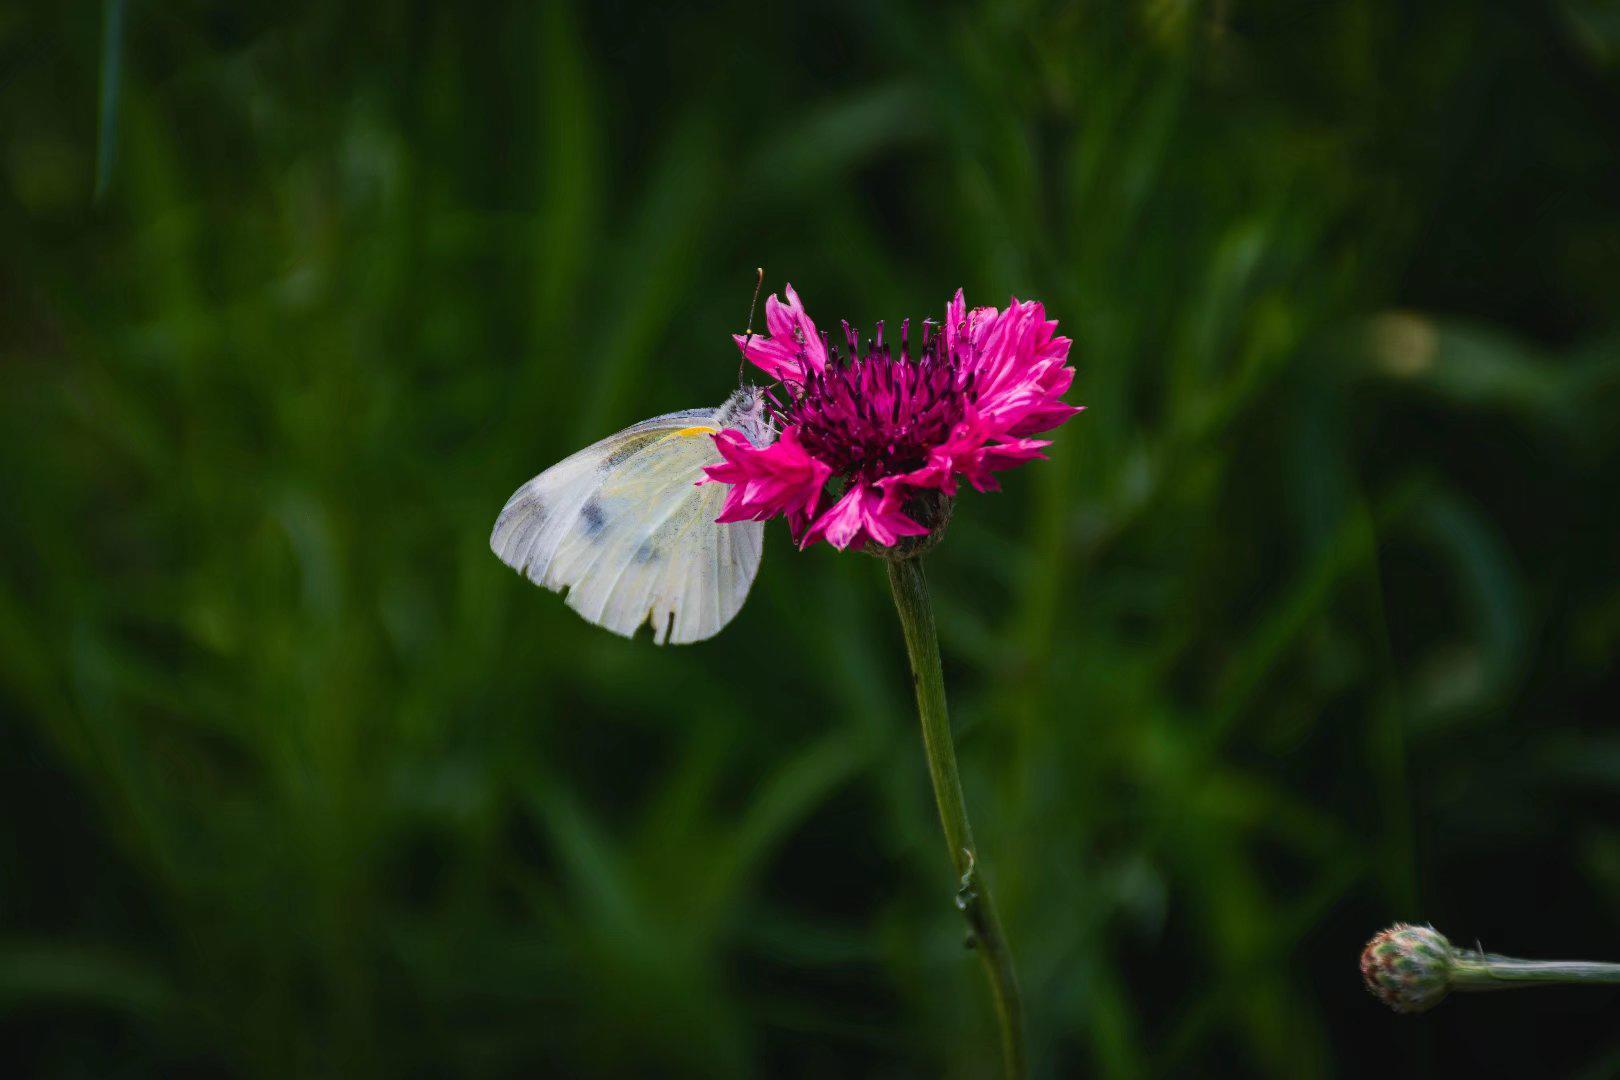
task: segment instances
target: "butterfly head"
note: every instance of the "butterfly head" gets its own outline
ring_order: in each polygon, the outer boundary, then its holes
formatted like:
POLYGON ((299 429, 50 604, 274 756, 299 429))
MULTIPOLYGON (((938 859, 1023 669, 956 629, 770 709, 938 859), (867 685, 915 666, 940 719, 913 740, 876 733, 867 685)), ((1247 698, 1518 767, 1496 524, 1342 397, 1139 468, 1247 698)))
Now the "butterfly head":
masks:
POLYGON ((777 432, 768 412, 764 390, 750 385, 744 385, 734 392, 721 407, 717 415, 716 423, 721 429, 732 428, 742 433, 757 447, 767 447, 776 440, 777 432))

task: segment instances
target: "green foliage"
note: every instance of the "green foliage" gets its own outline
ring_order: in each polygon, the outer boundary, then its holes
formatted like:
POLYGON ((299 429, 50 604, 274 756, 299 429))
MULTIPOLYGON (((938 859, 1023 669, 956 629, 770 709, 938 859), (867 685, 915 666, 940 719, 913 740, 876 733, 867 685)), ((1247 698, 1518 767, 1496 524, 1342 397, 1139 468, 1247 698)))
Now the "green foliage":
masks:
POLYGON ((1608 1075, 1602 998, 1453 1002, 1416 1026, 1395 1022, 1360 991, 1355 956, 1370 932, 1397 919, 1430 920, 1507 953, 1620 958, 1620 754, 1610 701, 1620 649, 1620 371, 1617 26, 1602 3, 1427 4, 1224 2, 745 5, 699 12, 627 5, 122 5, 0 13, 0 236, 0 752, 7 763, 0 865, 0 1027, 10 1058, 35 1075, 988 1075, 996 1044, 928 794, 899 633, 877 561, 794 551, 778 527, 743 615, 714 643, 666 651, 596 632, 487 552, 487 529, 512 488, 584 441, 648 415, 724 397, 756 265, 796 285, 823 323, 937 314, 958 284, 978 303, 1038 296, 1074 338, 1083 413, 998 496, 967 495, 930 567, 970 809, 1024 982, 1038 1076, 1363 1075, 1388 1058, 1422 1062, 1431 1035, 1453 1062, 1608 1075))

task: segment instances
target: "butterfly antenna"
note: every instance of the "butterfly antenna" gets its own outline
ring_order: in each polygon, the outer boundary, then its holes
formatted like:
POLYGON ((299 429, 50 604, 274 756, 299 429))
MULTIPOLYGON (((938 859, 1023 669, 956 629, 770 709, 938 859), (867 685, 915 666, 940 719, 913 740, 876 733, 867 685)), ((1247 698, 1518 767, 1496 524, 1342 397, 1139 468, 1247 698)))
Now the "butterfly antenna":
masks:
POLYGON ((740 388, 745 385, 744 376, 747 359, 746 350, 752 338, 752 325, 760 293, 763 283, 763 267, 756 268, 757 277, 756 285, 751 302, 745 335, 744 348, 744 354, 739 363, 738 379, 740 388))

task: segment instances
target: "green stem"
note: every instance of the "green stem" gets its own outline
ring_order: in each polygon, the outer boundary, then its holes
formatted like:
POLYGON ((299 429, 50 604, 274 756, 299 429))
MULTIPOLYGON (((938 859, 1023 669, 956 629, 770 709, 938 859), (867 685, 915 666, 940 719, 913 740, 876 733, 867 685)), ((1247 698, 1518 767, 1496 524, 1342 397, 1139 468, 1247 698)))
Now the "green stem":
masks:
POLYGON ((970 943, 977 949, 992 990, 1000 1031, 1005 1075, 1011 1080, 1020 1080, 1027 1075, 1021 996, 1014 967, 987 883, 982 877, 966 809, 949 722, 937 636, 928 589, 920 558, 885 559, 892 593, 901 622, 912 671, 926 757, 938 811, 951 857, 961 882, 955 901, 969 924, 970 943))
POLYGON ((1451 983, 1453 989, 1464 991, 1505 989, 1522 985, 1603 984, 1620 985, 1620 964, 1577 961, 1534 961, 1460 950, 1453 964, 1451 983))

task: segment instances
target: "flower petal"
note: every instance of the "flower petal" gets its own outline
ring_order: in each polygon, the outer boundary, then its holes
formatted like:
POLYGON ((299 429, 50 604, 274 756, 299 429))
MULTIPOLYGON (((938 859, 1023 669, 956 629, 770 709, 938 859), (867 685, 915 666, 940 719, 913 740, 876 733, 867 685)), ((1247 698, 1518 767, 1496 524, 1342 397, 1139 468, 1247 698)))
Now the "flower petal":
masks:
POLYGON ((748 336, 734 334, 733 338, 745 357, 773 379, 785 381, 797 381, 803 376, 798 347, 790 348, 775 340, 756 334, 748 336))
POLYGON ((1014 421, 1007 426, 1007 434, 1016 437, 1026 436, 1051 430, 1084 410, 1083 406, 1070 406, 1060 401, 1045 401, 1022 410, 1014 421))
POLYGON ((946 320, 944 329, 947 352, 954 356, 966 353, 972 343, 981 333, 985 324, 999 313, 994 307, 980 307, 969 310, 966 306, 964 292, 960 287, 947 306, 946 320))
POLYGON ((893 546, 900 537, 926 535, 928 530, 904 514, 900 508, 900 493, 859 482, 852 484, 840 500, 811 524, 801 542, 801 548, 822 539, 841 551, 868 538, 883 546, 893 546))
MULTIPOLYGON (((1075 370, 1065 364, 1072 341, 1056 334, 1057 322, 1047 319, 1041 302, 1020 302, 1014 297, 1005 310, 978 309, 958 319, 967 330, 952 340, 958 362, 972 375, 978 410, 988 431, 996 435, 1020 437, 1051 429, 1080 411, 1061 402, 1060 397, 1072 386, 1075 370)), ((948 310, 955 315, 965 306, 959 295, 948 310)))
POLYGON ((696 483, 720 482, 731 484, 717 522, 765 520, 779 513, 799 518, 813 514, 831 471, 829 467, 809 454, 802 445, 797 427, 788 427, 767 448, 756 447, 740 432, 728 428, 711 436, 724 461, 704 467, 705 477, 696 483))
POLYGON ((971 467, 963 467, 963 475, 980 491, 995 490, 1000 486, 991 475, 995 471, 1010 469, 1036 459, 1045 459, 1046 455, 1040 452, 1045 447, 1051 445, 1049 440, 1027 439, 1011 439, 990 444, 977 451, 973 456, 971 467))
POLYGON ((935 488, 950 498, 957 494, 957 475, 963 477, 978 491, 998 491, 999 485, 992 474, 1046 456, 1039 451, 1050 444, 1047 440, 1009 439, 989 442, 983 429, 975 427, 970 421, 958 426, 949 440, 932 451, 927 463, 912 472, 884 478, 877 484, 899 496, 904 489, 935 488))
POLYGON ((954 356, 966 344, 967 332, 965 297, 964 291, 960 286, 947 306, 944 330, 948 352, 954 356))
POLYGON ((734 335, 734 339, 746 357, 775 379, 794 382, 802 381, 808 368, 810 372, 820 372, 825 368, 827 361, 826 349, 819 332, 805 310, 791 283, 784 286, 787 301, 784 305, 775 294, 767 298, 765 309, 768 337, 734 335))

